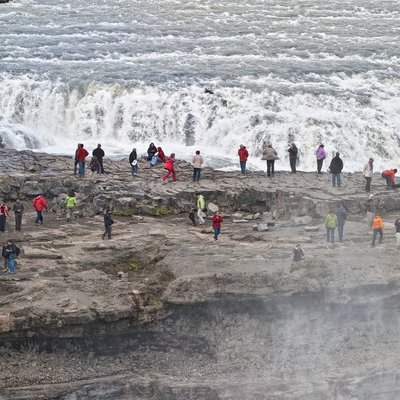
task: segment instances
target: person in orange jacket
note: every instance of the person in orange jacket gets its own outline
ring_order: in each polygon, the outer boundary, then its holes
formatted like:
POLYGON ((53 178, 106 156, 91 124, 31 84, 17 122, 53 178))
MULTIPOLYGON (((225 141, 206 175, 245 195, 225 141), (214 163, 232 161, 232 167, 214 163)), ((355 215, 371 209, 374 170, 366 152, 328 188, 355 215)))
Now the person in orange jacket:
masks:
POLYGON ((43 218, 42 213, 43 209, 47 209, 48 207, 46 202, 42 194, 39 194, 33 201, 32 203, 36 211, 37 215, 35 221, 36 226, 43 224, 43 218))
POLYGON ((4 232, 5 231, 6 221, 8 213, 8 207, 2 202, 0 202, 0 232, 4 232))
POLYGON ((382 172, 382 179, 383 177, 386 181, 386 188, 387 190, 392 189, 392 188, 395 183, 395 174, 397 173, 397 169, 389 169, 391 170, 386 170, 382 172))
POLYGON ((382 218, 378 215, 380 214, 376 213, 372 223, 373 234, 372 241, 372 247, 376 246, 375 245, 376 238, 379 232, 380 237, 379 239, 379 243, 382 243, 383 235, 383 223, 382 218))
POLYGON ((246 165, 249 154, 248 151, 245 146, 241 144, 239 149, 238 152, 239 159, 240 161, 241 173, 244 174, 246 173, 246 165))

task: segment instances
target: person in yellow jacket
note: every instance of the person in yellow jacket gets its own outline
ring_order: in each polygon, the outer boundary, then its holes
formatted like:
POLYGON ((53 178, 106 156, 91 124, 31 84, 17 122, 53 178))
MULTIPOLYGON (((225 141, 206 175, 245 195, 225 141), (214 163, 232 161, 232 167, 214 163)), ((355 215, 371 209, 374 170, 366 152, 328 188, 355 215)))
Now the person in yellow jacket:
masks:
POLYGON ((203 225, 205 222, 204 217, 205 215, 203 211, 205 208, 205 200, 203 195, 201 194, 197 194, 197 199, 196 203, 197 209, 197 214, 199 222, 199 225, 203 225))
POLYGON ((325 225, 327 232, 327 242, 334 243, 335 230, 338 225, 338 219, 336 214, 332 209, 327 215, 325 221, 325 225))
POLYGON ((67 197, 65 202, 66 206, 66 218, 68 223, 71 219, 72 214, 73 216, 73 211, 76 205, 77 201, 76 202, 75 192, 73 191, 71 191, 67 197))
POLYGON ((383 237, 383 223, 382 219, 378 213, 376 213, 372 223, 373 234, 372 241, 372 247, 376 246, 375 245, 376 238, 379 232, 380 237, 379 239, 379 243, 382 243, 383 237))

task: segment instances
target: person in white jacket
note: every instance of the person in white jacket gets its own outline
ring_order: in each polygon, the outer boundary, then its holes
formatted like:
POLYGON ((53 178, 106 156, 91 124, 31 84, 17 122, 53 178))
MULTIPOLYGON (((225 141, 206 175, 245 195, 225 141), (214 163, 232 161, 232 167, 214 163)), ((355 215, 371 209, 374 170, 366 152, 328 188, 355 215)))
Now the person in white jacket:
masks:
POLYGON ((363 174, 365 178, 366 182, 365 186, 365 190, 366 192, 370 192, 371 182, 373 174, 373 165, 374 159, 372 158, 370 158, 368 162, 364 167, 363 170, 363 174))

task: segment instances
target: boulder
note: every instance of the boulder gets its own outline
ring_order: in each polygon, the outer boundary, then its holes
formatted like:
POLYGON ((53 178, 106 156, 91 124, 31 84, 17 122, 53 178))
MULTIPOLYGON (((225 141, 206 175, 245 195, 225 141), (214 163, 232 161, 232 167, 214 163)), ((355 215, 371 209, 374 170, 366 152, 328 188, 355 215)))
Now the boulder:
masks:
POLYGON ((270 230, 269 226, 267 225, 269 224, 262 223, 258 223, 260 224, 253 225, 253 230, 255 231, 262 232, 266 232, 270 230))
POLYGON ((293 224, 294 226, 303 225, 309 225, 312 221, 312 217, 307 215, 306 216, 298 217, 294 218, 293 220, 293 224))
POLYGON ((213 213, 217 211, 219 211, 219 206, 214 203, 211 202, 207 204, 207 210, 213 213))
POLYGON ((311 232, 318 231, 320 228, 320 226, 305 226, 304 229, 305 232, 311 232))

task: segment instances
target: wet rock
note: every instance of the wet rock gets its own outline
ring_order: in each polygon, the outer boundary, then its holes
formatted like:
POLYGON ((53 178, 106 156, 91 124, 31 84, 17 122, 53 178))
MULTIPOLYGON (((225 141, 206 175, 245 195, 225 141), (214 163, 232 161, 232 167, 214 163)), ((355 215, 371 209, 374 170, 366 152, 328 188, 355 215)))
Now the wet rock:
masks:
POLYGON ((311 223, 313 218, 307 215, 306 216, 298 217, 294 218, 293 220, 293 224, 294 226, 299 225, 307 225, 311 223))
POLYGON ((305 226, 304 229, 305 232, 314 232, 319 231, 320 227, 321 226, 305 226))
POLYGON ((209 202, 207 205, 207 210, 212 213, 214 213, 219 210, 218 204, 217 206, 215 203, 209 202))

